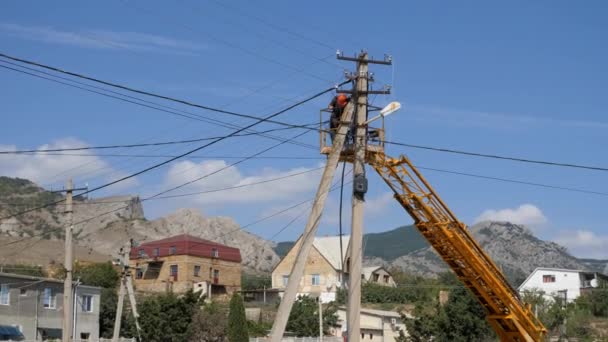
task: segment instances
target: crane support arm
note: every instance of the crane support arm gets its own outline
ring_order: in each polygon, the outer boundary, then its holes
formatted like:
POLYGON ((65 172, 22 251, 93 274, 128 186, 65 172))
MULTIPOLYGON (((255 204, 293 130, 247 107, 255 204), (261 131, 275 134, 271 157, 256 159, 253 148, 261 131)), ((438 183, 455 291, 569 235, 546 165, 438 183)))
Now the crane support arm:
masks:
POLYGON ((487 312, 487 319, 502 341, 543 341, 546 331, 542 323, 535 317, 530 308, 521 301, 518 294, 510 285, 501 271, 473 238, 466 225, 459 221, 407 157, 403 156, 396 159, 388 157, 382 153, 374 153, 369 162, 394 193, 395 198, 413 219, 416 227, 450 268, 479 301, 487 312))

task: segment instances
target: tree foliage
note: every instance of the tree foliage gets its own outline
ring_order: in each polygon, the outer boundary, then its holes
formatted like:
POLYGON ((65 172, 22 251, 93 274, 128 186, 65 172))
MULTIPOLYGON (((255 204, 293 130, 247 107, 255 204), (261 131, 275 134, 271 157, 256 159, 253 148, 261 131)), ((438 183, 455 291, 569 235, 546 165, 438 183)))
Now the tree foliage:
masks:
POLYGON ((0 266, 0 271, 2 272, 16 274, 32 276, 45 277, 46 275, 42 267, 33 265, 13 264, 8 264, 0 266))
POLYGON ((200 310, 195 310, 192 320, 191 333, 190 342, 197 342, 204 341, 209 342, 221 342, 225 341, 227 333, 227 311, 216 303, 205 304, 200 310))
POLYGON ((241 286, 243 290, 253 290, 267 288, 272 288, 271 281, 271 275, 255 275, 251 274, 243 273, 241 277, 241 286))
MULTIPOLYGON (((190 328, 193 315, 196 311, 198 307, 198 295, 189 290, 184 296, 179 297, 172 293, 151 296, 145 299, 138 307, 139 315, 140 313, 139 321, 142 331, 142 340, 151 342, 186 341, 190 339, 191 332, 190 328)), ((132 335, 136 335, 136 331, 132 331, 132 335)))
POLYGON ((407 340, 416 342, 425 341, 451 342, 468 341, 483 341, 495 338, 493 332, 490 328, 485 318, 486 313, 474 297, 463 288, 457 288, 452 291, 448 300, 444 306, 440 306, 435 299, 429 307, 428 303, 418 303, 414 312, 414 318, 403 318, 410 336, 407 340))
POLYGON ((116 288, 119 283, 120 275, 116 269, 113 266, 111 262, 107 262, 103 263, 96 263, 82 266, 77 264, 74 270, 74 279, 80 279, 84 285, 96 286, 104 288, 116 288))
MULTIPOLYGON (((306 296, 301 296, 295 301, 290 314, 286 329, 286 331, 294 334, 299 337, 308 336, 319 336, 319 306, 317 300, 306 296)), ((337 325, 338 316, 337 315, 337 306, 332 303, 323 308, 323 328, 324 334, 329 334, 329 328, 337 325)))
POLYGON ((249 339, 247 327, 247 321, 243 301, 240 295, 235 292, 232 297, 230 301, 230 309, 228 319, 228 342, 248 342, 249 339))

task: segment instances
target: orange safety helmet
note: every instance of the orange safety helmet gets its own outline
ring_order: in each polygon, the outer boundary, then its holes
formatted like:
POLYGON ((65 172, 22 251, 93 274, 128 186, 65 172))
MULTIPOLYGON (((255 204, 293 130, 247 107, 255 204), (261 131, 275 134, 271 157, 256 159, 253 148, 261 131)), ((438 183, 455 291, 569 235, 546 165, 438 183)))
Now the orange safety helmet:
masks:
POLYGON ((348 101, 348 100, 347 96, 343 94, 339 94, 337 97, 337 104, 341 107, 345 107, 348 101))

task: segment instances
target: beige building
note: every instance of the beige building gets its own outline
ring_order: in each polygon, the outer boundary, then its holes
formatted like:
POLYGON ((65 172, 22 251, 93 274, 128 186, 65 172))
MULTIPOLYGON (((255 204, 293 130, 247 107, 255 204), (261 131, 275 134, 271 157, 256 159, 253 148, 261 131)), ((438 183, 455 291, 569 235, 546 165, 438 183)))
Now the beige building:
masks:
POLYGON ((372 266, 368 267, 363 267, 362 272, 362 279, 367 283, 372 283, 381 285, 385 286, 396 287, 396 284, 390 273, 382 266, 372 266))
MULTIPOLYGON (((314 239, 312 248, 305 266, 304 275, 301 280, 298 295, 306 295, 319 296, 324 303, 334 301, 336 297, 336 292, 343 282, 342 261, 346 255, 349 238, 349 236, 342 236, 343 250, 343 254, 340 256, 340 237, 334 236, 332 237, 318 237, 314 239)), ((272 288, 281 290, 285 288, 289 279, 289 275, 293 266, 297 252, 301 245, 301 237, 287 254, 275 267, 272 273, 272 288)))
POLYGON ((130 265, 136 290, 146 292, 166 292, 170 291, 181 293, 193 289, 210 297, 221 295, 229 295, 241 288, 241 257, 239 249, 230 247, 184 234, 164 239, 145 243, 132 249, 130 255, 130 265))
MULTIPOLYGON (((310 253, 304 269, 304 274, 299 286, 298 295, 308 295, 321 298, 322 302, 327 303, 335 300, 337 289, 341 287, 343 281, 347 281, 349 261, 347 257, 349 248, 350 236, 342 236, 342 256, 340 253, 340 236, 330 236, 328 237, 316 237, 313 242, 313 246, 310 253)), ((287 254, 275 267, 272 273, 272 285, 273 289, 284 290, 287 284, 296 256, 301 244, 301 239, 299 239, 287 254)), ((369 268, 368 276, 362 271, 362 277, 365 282, 368 278, 375 279, 377 278, 379 283, 383 283, 385 279, 385 274, 389 276, 387 283, 394 287, 394 281, 388 272, 379 266, 369 268)))
MULTIPOLYGON (((399 337, 399 332, 403 331, 406 337, 408 333, 399 313, 393 311, 389 311, 369 309, 362 308, 360 318, 361 341, 370 342, 394 342, 395 338, 399 337)), ((337 336, 343 336, 346 332, 346 308, 340 308, 337 313, 338 315, 338 327, 332 329, 332 335, 337 336)))

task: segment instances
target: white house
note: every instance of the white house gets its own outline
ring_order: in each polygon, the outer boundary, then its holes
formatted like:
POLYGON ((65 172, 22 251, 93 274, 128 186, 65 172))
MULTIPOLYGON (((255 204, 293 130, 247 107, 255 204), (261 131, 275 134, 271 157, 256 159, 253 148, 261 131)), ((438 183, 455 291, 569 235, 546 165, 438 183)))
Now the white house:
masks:
MULTIPOLYGON (((405 336, 409 336, 400 314, 393 311, 389 311, 361 308, 360 323, 361 341, 372 342, 394 342, 395 338, 399 337, 399 332, 402 330, 405 336)), ((338 318, 337 327, 332 328, 331 335, 338 336, 343 336, 346 332, 346 308, 339 308, 337 312, 338 318)), ((406 313, 407 318, 412 317, 406 313)))
POLYGON ((608 282, 608 276, 595 272, 591 272, 579 270, 575 270, 539 267, 534 270, 523 283, 519 286, 518 291, 522 294, 529 291, 540 291, 552 298, 557 297, 562 298, 569 302, 573 301, 584 292, 602 285, 608 282))

